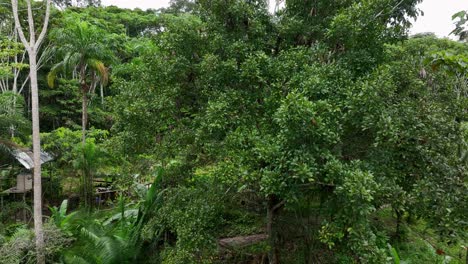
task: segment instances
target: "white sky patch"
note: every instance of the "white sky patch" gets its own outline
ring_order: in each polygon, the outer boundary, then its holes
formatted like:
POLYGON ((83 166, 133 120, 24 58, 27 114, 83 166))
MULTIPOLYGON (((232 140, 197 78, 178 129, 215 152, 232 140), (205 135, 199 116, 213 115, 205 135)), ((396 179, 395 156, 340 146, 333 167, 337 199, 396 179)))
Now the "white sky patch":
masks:
MULTIPOLYGON (((411 34, 427 32, 433 32, 440 37, 447 37, 451 31, 455 28, 452 18, 451 20, 452 15, 462 10, 468 10, 468 0, 424 0, 418 7, 424 12, 424 16, 420 16, 413 24, 413 28, 410 30, 411 34)), ((144 10, 149 8, 156 9, 163 7, 167 7, 169 4, 169 0, 102 0, 103 5, 114 5, 123 8, 139 8, 144 10)), ((274 0, 270 0, 270 9, 274 8, 274 0)))
POLYGON ((167 7, 169 4, 169 0, 102 0, 102 4, 106 6, 112 5, 117 6, 123 8, 127 8, 131 9, 138 8, 145 10, 148 9, 158 9, 163 7, 167 7))
MULTIPOLYGON (((454 21, 452 21, 452 15, 460 11, 464 10, 468 10, 468 0, 424 0, 418 7, 424 12, 424 16, 420 16, 413 25, 413 28, 410 30, 412 34, 418 33, 429 32, 434 32, 437 36, 442 37, 448 37, 451 31, 455 29, 454 21)), ((455 36, 450 36, 452 38, 455 36)))

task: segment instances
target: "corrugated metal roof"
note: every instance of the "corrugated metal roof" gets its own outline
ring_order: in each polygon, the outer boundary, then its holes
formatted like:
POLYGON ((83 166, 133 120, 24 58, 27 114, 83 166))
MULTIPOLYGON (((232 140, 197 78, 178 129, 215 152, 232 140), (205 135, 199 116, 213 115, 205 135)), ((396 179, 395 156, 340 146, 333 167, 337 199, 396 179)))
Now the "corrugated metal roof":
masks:
MULTIPOLYGON (((13 156, 27 169, 30 170, 34 168, 33 156, 33 152, 30 150, 24 150, 16 149, 12 151, 13 156)), ((53 160, 53 156, 43 151, 42 150, 40 155, 41 163, 42 164, 48 162, 52 160, 53 160)))

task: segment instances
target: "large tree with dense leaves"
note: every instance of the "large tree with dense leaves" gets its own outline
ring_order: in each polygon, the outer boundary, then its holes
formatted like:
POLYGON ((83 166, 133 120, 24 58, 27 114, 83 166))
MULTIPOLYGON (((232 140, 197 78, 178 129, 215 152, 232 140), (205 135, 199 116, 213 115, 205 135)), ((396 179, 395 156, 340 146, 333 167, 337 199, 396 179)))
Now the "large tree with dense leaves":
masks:
MULTIPOLYGON (((206 168, 217 181, 230 186, 227 190, 255 190, 262 195, 267 206, 268 228, 272 242, 271 262, 278 262, 277 218, 282 210, 291 210, 308 200, 317 201, 317 217, 323 220, 317 234, 325 245, 347 251, 362 261, 382 261, 383 252, 380 238, 370 219, 377 209, 391 205, 399 222, 403 213, 420 214, 427 202, 415 197, 424 183, 451 176, 443 173, 437 168, 457 162, 450 150, 455 141, 442 141, 457 135, 453 121, 463 108, 443 110, 442 99, 454 101, 453 95, 428 93, 427 89, 447 73, 431 72, 431 79, 424 79, 434 64, 429 64, 433 48, 423 47, 404 60, 396 44, 405 39, 410 17, 417 16, 416 1, 345 1, 331 5, 326 1, 288 1, 285 8, 272 20, 263 2, 227 1, 200 1, 191 15, 162 16, 161 24, 164 30, 153 35, 153 40, 131 64, 121 65, 116 73, 115 87, 119 93, 114 99, 116 142, 114 146, 127 154, 142 155, 149 154, 172 168, 179 166, 176 172, 192 175, 194 168, 206 168), (420 108, 421 100, 427 104, 424 110, 420 108), (422 144, 430 138, 432 144, 422 144), (157 113, 159 118, 149 118, 157 113), (131 105, 121 104, 131 101, 131 105)), ((461 191, 464 185, 451 185, 461 191)), ((460 230, 459 220, 455 229, 460 230)))

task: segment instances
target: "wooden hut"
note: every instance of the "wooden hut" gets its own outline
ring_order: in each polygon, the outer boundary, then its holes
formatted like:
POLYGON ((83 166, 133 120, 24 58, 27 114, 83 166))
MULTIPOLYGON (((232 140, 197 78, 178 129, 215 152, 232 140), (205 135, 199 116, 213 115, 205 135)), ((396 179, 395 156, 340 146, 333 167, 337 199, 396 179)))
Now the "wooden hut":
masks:
MULTIPOLYGON (((16 176, 16 185, 10 188, 3 191, 0 195, 0 202, 1 210, 3 210, 3 195, 11 195, 15 196, 20 195, 25 203, 26 201, 26 194, 32 191, 33 187, 33 178, 32 171, 34 168, 33 156, 33 152, 29 149, 17 148, 13 148, 10 152, 16 161, 24 167, 16 176)), ((45 152, 41 151, 41 164, 48 162, 53 160, 53 156, 45 152)), ((15 199, 15 197, 12 198, 15 199)))

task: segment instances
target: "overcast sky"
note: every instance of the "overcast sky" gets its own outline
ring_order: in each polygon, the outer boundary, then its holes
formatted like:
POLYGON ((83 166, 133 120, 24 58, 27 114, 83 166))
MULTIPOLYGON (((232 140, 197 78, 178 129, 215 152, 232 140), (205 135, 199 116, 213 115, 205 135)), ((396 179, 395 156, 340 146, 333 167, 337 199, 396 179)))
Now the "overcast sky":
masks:
MULTIPOLYGON (((447 36, 454 28, 451 16, 455 13, 462 10, 468 10, 468 0, 424 0, 418 7, 423 10, 424 16, 419 17, 413 26, 411 33, 432 32, 436 33, 438 36, 442 37, 447 36)), ((146 9, 150 8, 157 9, 168 5, 169 0, 102 0, 103 5, 115 5, 124 8, 137 8, 146 9)))

